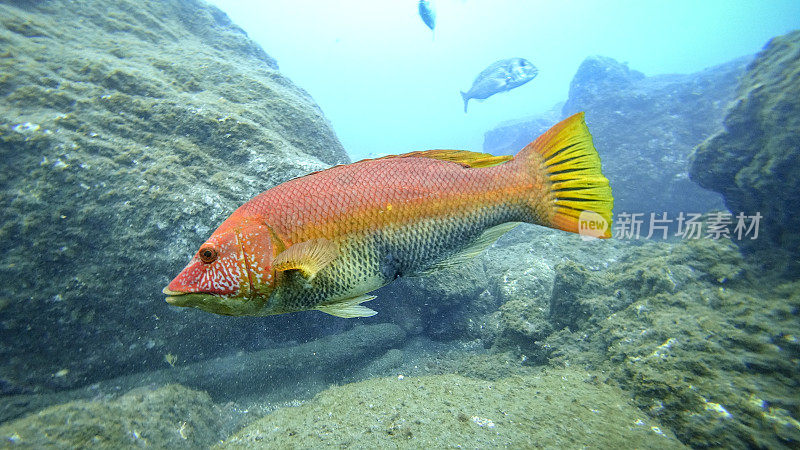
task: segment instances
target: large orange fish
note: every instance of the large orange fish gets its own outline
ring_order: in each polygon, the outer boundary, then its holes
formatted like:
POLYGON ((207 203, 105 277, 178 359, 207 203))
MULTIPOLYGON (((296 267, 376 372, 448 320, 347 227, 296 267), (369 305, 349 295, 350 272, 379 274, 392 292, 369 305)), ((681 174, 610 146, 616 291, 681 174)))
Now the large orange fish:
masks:
MULTIPOLYGON (((285 182, 262 193, 238 208, 202 245, 182 272, 163 291, 171 305, 194 307, 217 314, 262 316, 315 309, 340 317, 365 317, 377 313, 361 304, 376 297, 367 294, 401 276, 425 273, 460 262, 478 253, 520 222, 526 222, 578 233, 579 221, 588 210, 607 224, 611 222, 612 197, 608 180, 601 174, 600 161, 581 112, 562 121, 512 157, 453 150, 431 150, 369 160, 334 167, 285 182)), ((611 237, 607 225, 598 237, 611 237)))

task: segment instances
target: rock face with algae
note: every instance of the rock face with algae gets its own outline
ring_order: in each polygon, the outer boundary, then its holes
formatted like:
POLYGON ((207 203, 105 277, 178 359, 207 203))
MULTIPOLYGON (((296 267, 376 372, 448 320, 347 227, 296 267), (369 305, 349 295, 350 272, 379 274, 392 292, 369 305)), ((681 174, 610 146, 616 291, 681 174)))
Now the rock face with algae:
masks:
POLYGON ((202 448, 213 444, 226 434, 226 423, 222 420, 223 415, 207 394, 178 385, 169 385, 154 390, 143 388, 133 390, 118 398, 107 400, 80 400, 53 406, 11 422, 0 425, 0 441, 13 447, 26 448, 128 448, 154 446, 158 448, 202 448))
POLYGON ((244 428, 214 448, 268 448, 281 447, 302 448, 341 447, 378 448, 434 448, 453 447, 476 448, 528 447, 563 448, 600 447, 683 448, 672 434, 630 404, 621 391, 597 381, 597 377, 585 372, 570 370, 553 370, 534 376, 506 378, 490 382, 453 375, 375 379, 328 389, 306 404, 295 408, 282 408, 244 428))
MULTIPOLYGON (((578 238, 521 227, 504 238, 503 245, 488 250, 480 259, 489 294, 465 302, 492 302, 488 314, 470 315, 478 306, 461 309, 464 315, 454 314, 453 326, 464 337, 475 339, 501 359, 492 363, 504 370, 514 370, 515 364, 579 367, 603 371, 609 380, 622 386, 649 415, 668 425, 682 442, 695 446, 750 446, 770 448, 800 443, 800 404, 797 399, 800 352, 800 299, 797 285, 784 279, 762 277, 742 256, 735 244, 728 240, 697 239, 672 242, 630 242, 622 240, 583 242, 578 238), (540 289, 543 278, 550 289, 540 289)), ((461 365, 435 361, 444 370, 466 374, 464 366, 479 366, 478 360, 463 356, 461 365)))
POLYGON ((516 336, 515 341, 496 341, 502 351, 512 350, 527 356, 528 360, 556 366, 583 367, 601 371, 631 394, 638 406, 672 429, 683 443, 698 447, 715 446, 727 447, 748 446, 770 448, 800 443, 800 404, 796 396, 800 354, 800 298, 797 283, 776 282, 772 287, 764 286, 763 279, 752 279, 734 243, 705 239, 675 243, 651 243, 631 248, 617 262, 605 269, 594 270, 574 261, 556 265, 553 290, 545 320, 538 320, 555 330, 545 336, 520 332, 519 319, 500 321, 501 333, 516 336))
POLYGON ((703 186, 722 194, 731 213, 759 214, 763 215, 758 240, 746 239, 738 243, 747 251, 755 254, 759 262, 769 267, 784 268, 786 276, 797 278, 800 267, 800 233, 800 209, 796 195, 800 188, 800 30, 772 39, 749 66, 738 87, 736 100, 727 112, 723 129, 696 148, 691 168, 690 176, 703 186))
MULTIPOLYGON (((54 1, 0 3, 0 207, 3 211, 0 237, 4 250, 0 276, 4 280, 0 316, 0 385, 5 393, 69 387, 163 363, 166 353, 199 359, 211 356, 228 345, 246 345, 268 338, 270 332, 254 321, 238 321, 234 328, 225 319, 191 311, 169 309, 160 291, 214 228, 240 204, 278 182, 349 159, 314 100, 280 73, 276 63, 219 9, 198 0, 135 1, 54 1), (191 342, 191 349, 179 345, 191 342)), ((294 340, 306 334, 301 324, 283 337, 294 340)), ((305 322, 311 327, 328 325, 324 320, 305 322)))

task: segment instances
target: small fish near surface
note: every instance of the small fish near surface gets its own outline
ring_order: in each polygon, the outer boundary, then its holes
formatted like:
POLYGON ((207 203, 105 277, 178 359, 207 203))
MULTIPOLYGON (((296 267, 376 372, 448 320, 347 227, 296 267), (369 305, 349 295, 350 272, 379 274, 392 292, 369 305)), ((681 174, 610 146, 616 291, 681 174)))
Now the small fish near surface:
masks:
MULTIPOLYGON (((172 305, 196 308, 221 315, 262 316, 316 309, 339 317, 366 317, 377 313, 361 304, 374 298, 367 294, 401 276, 435 274, 435 270, 458 264, 479 253, 520 222, 525 222, 577 233, 583 230, 582 219, 588 210, 600 222, 611 223, 612 197, 608 180, 601 174, 601 162, 581 112, 560 122, 514 156, 501 156, 457 150, 430 150, 372 159, 333 167, 274 186, 241 206, 203 243, 187 265, 163 290, 172 305)), ((608 227, 599 230, 595 237, 611 237, 608 227)))
POLYGON ((435 12, 431 5, 429 0, 419 0, 418 5, 418 11, 420 17, 427 27, 434 31, 435 28, 436 16, 435 12))
POLYGON ((492 64, 485 69, 477 76, 468 92, 461 92, 462 98, 464 102, 464 112, 467 112, 468 101, 471 99, 485 99, 495 94, 513 89, 522 85, 530 81, 536 77, 538 73, 538 69, 531 63, 525 59, 521 58, 511 58, 498 61, 492 64))

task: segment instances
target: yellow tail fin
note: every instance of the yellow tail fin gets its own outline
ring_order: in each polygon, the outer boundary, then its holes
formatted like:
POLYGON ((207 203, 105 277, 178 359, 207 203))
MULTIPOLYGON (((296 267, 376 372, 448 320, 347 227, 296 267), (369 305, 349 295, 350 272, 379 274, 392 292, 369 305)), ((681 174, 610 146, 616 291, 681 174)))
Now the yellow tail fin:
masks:
POLYGON ((536 179, 541 180, 545 194, 542 198, 541 193, 533 201, 537 222, 543 225, 575 233, 583 232, 584 219, 599 216, 605 221, 606 229, 592 236, 604 238, 611 237, 611 231, 613 199, 608 179, 601 172, 601 162, 581 112, 574 115, 560 122, 523 149, 515 158, 520 160, 528 171, 530 166, 539 173, 544 172, 544 176, 537 174, 536 179))

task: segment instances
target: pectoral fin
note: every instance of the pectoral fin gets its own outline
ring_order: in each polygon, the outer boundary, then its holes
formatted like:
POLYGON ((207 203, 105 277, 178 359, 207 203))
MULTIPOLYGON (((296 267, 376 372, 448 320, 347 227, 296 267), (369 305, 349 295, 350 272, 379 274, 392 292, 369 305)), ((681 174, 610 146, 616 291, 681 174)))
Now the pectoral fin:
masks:
POLYGON ((344 318, 365 317, 369 317, 377 314, 377 312, 364 306, 360 305, 360 303, 366 302, 374 299, 377 296, 364 295, 355 297, 342 300, 329 304, 317 306, 315 309, 331 315, 344 318))
POLYGON ((318 238, 298 243, 291 246, 276 256, 273 262, 273 268, 277 271, 283 271, 295 269, 299 271, 309 282, 316 276, 318 272, 332 262, 338 255, 338 248, 334 243, 324 238, 318 238))

